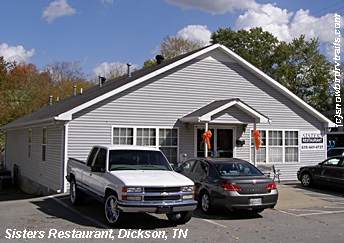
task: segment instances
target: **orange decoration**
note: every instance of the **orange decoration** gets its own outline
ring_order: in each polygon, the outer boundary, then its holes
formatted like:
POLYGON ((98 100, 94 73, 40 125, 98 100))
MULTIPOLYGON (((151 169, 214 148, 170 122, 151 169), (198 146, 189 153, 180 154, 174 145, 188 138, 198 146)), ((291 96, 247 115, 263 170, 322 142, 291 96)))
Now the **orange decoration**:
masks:
POLYGON ((260 132, 258 130, 254 130, 253 133, 255 139, 256 149, 257 151, 262 143, 263 145, 263 141, 259 139, 260 135, 260 132))
POLYGON ((203 132, 202 142, 203 142, 205 138, 207 145, 208 149, 211 149, 210 140, 210 139, 212 136, 212 134, 210 130, 206 131, 204 134, 203 132))

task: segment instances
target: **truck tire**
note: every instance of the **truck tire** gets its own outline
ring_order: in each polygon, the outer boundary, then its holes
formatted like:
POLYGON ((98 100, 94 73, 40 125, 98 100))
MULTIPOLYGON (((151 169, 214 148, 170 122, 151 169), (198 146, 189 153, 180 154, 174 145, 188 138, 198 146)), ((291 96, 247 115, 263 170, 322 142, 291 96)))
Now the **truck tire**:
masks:
POLYGON ((106 196, 106 198, 104 204, 104 208, 105 218, 108 224, 112 226, 118 226, 122 224, 123 223, 122 214, 123 214, 118 207, 118 200, 117 195, 113 192, 109 192, 106 196))
POLYGON ((70 200, 73 206, 74 204, 75 206, 83 204, 85 200, 85 196, 84 193, 79 190, 76 183, 75 179, 73 178, 70 183, 70 200))
POLYGON ((193 213, 193 211, 185 211, 183 212, 178 212, 174 213, 166 214, 167 218, 172 222, 176 223, 177 224, 184 224, 188 222, 191 218, 193 213))

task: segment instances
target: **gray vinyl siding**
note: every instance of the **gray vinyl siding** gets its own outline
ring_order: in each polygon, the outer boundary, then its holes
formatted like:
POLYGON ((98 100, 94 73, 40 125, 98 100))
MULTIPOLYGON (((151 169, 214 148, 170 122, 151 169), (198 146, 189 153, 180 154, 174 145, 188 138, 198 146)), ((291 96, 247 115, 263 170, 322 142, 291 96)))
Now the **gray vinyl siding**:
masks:
MULTIPOLYGON (((102 101, 76 114, 69 125, 68 156, 74 156, 85 160, 89 150, 93 144, 98 143, 111 144, 111 132, 112 126, 141 126, 173 128, 179 126, 179 154, 187 153, 189 157, 194 155, 194 130, 187 131, 184 124, 180 123, 178 119, 195 110, 215 100, 238 98, 272 120, 272 124, 257 124, 257 129, 264 129, 277 130, 281 129, 312 130, 323 130, 323 124, 293 102, 266 83, 236 63, 230 62, 221 62, 211 58, 199 60, 193 60, 125 91, 112 97, 102 101)), ((219 122, 252 122, 251 118, 245 114, 239 112, 238 108, 232 107, 228 109, 233 113, 231 117, 224 113, 216 115, 219 122)), ((236 156, 246 159, 250 159, 249 132, 250 124, 244 134, 237 128, 236 139, 246 140, 245 146, 236 149, 236 156)), ((316 160, 320 160, 325 157, 323 151, 300 151, 301 164, 316 160)), ((291 166, 288 164, 280 165, 284 171, 284 166, 291 166)), ((298 167, 299 163, 293 166, 298 167)))
POLYGON ((15 130, 8 130, 6 134, 7 139, 6 150, 6 168, 13 171, 13 167, 15 164, 19 166, 20 176, 27 178, 41 185, 43 185, 54 192, 61 189, 62 153, 62 127, 51 126, 51 123, 44 126, 39 126, 26 128, 15 130), (43 127, 47 128, 46 162, 42 162, 42 133, 43 127), (30 128, 32 131, 31 154, 31 158, 28 158, 28 132, 30 128))

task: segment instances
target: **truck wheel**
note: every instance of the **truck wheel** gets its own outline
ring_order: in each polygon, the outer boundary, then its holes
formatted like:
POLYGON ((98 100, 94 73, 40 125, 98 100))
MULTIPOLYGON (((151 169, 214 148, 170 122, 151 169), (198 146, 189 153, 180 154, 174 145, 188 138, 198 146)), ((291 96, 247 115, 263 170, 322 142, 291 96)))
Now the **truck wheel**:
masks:
POLYGON ((75 179, 72 179, 70 183, 70 200, 72 204, 73 205, 78 206, 76 205, 80 205, 84 203, 85 197, 84 193, 79 190, 75 181, 75 179))
POLYGON ((166 215, 169 220, 177 224, 184 224, 188 222, 191 218, 192 217, 193 211, 183 211, 185 212, 181 212, 166 214, 166 215))
POLYGON ((116 194, 113 192, 109 192, 106 197, 105 204, 104 202, 105 217, 108 224, 112 226, 117 226, 123 223, 122 216, 123 216, 122 213, 118 207, 118 200, 116 194))

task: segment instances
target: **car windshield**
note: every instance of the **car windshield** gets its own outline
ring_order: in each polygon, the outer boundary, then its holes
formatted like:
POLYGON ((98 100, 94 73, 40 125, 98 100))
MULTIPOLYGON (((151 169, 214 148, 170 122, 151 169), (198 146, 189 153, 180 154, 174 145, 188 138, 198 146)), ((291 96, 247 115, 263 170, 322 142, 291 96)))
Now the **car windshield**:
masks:
POLYGON ((327 157, 330 157, 340 155, 344 155, 344 148, 332 148, 328 150, 327 153, 327 157))
POLYGON ((263 175, 257 168, 250 164, 246 163, 243 163, 237 162, 235 163, 216 163, 215 166, 219 173, 223 176, 258 176, 263 175))
POLYGON ((109 171, 120 170, 172 170, 172 169, 167 160, 160 151, 132 150, 111 150, 109 154, 109 171))

